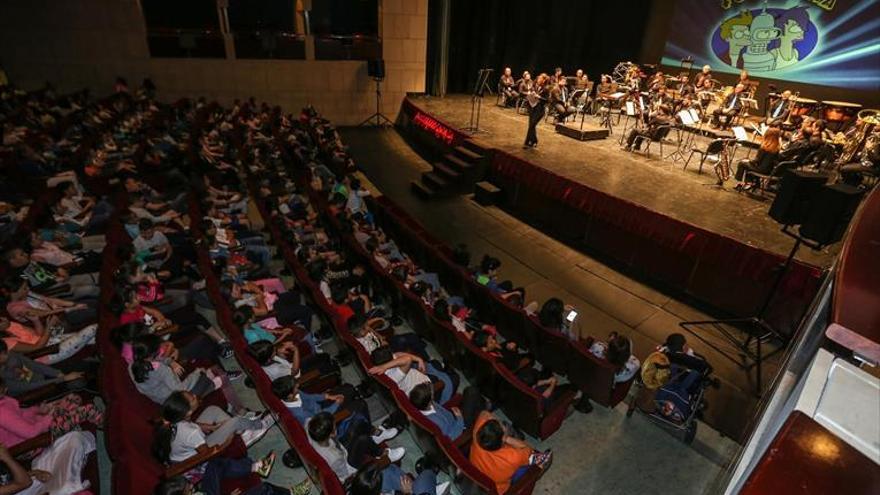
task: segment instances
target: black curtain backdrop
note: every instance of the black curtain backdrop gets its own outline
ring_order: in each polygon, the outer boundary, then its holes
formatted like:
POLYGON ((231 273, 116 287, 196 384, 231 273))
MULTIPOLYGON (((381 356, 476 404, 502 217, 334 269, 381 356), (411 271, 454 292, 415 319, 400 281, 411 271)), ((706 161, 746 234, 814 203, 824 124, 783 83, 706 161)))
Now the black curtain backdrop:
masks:
POLYGON ((600 74, 609 73, 618 62, 625 60, 638 61, 643 39, 654 2, 630 0, 595 1, 590 0, 451 0, 451 26, 449 53, 448 92, 472 92, 478 69, 486 67, 496 69, 490 81, 493 90, 503 67, 510 66, 517 80, 524 70, 529 70, 534 77, 541 72, 551 73, 556 66, 562 67, 565 75, 572 75, 576 69, 583 68, 592 80, 597 80, 600 74))

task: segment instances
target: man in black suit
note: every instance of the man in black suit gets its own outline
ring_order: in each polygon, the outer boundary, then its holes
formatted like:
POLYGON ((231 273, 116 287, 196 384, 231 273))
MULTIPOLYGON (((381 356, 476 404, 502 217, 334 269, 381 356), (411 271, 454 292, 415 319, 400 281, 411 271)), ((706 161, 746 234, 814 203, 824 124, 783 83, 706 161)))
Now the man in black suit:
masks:
POLYGON ((713 111, 712 126, 716 128, 726 129, 730 127, 734 117, 740 112, 743 104, 742 100, 743 96, 742 94, 745 88, 742 84, 737 84, 732 93, 726 97, 720 107, 713 111), (720 117, 722 115, 726 116, 725 121, 721 124, 720 117))

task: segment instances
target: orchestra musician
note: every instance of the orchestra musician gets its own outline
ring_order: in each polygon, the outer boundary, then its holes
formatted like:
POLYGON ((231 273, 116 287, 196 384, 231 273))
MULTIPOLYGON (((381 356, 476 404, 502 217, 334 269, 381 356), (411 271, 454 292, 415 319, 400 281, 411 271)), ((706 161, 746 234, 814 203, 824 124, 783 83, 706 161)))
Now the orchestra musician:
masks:
POLYGON ((710 81, 709 87, 711 88, 712 84, 712 78, 711 67, 708 65, 704 65, 701 72, 697 76, 695 80, 695 85, 697 88, 701 88, 705 87, 705 81, 710 81))
POLYGON ((665 112, 670 114, 674 106, 672 96, 669 95, 665 86, 660 86, 657 91, 653 96, 651 100, 651 113, 652 115, 660 110, 661 107, 665 107, 665 112))
POLYGON ((550 77, 550 82, 554 85, 558 83, 559 79, 564 79, 565 77, 563 74, 562 68, 560 67, 556 67, 553 76, 550 77))
POLYGON ((657 71, 648 83, 648 87, 650 92, 656 92, 661 87, 665 89, 666 85, 666 81, 664 75, 661 71, 657 71))
POLYGON ((700 111, 699 104, 689 93, 679 100, 677 104, 674 109, 673 113, 677 115, 679 112, 693 108, 699 112, 700 111))
POLYGON ((744 96, 743 92, 745 88, 742 84, 737 84, 733 92, 725 98, 720 107, 713 111, 712 126, 714 128, 726 129, 730 127, 734 117, 739 113, 743 105, 742 99, 744 96), (720 123, 720 115, 726 116, 725 122, 720 123))
POLYGON ((765 130, 760 148, 754 160, 741 160, 737 165, 735 177, 739 181, 735 188, 738 190, 747 190, 753 188, 755 183, 744 183, 744 176, 747 171, 754 171, 760 174, 766 175, 772 172, 774 168, 779 161, 779 156, 781 144, 780 140, 782 135, 781 121, 777 119, 771 122, 766 130, 765 130))
POLYGON ((740 73, 739 77, 738 84, 743 85, 744 91, 743 97, 751 98, 758 83, 750 79, 747 70, 743 69, 740 73))
POLYGON ((641 86, 641 80, 643 75, 640 68, 636 65, 633 65, 629 70, 625 77, 624 83, 632 90, 639 90, 641 86))
POLYGON ((840 167, 840 171, 843 182, 855 186, 860 186, 865 176, 876 176, 880 175, 880 126, 875 126, 873 130, 866 139, 863 150, 857 155, 858 160, 844 165, 840 167))
POLYGON ((681 82, 679 88, 679 97, 684 98, 685 96, 689 96, 693 99, 696 95, 696 88, 694 84, 690 82, 688 75, 681 75, 681 82))
POLYGON ((550 77, 546 74, 542 72, 537 78, 530 92, 523 94, 528 104, 529 118, 527 134, 523 148, 528 148, 537 147, 538 141, 536 131, 536 126, 544 118, 547 89, 550 77))
POLYGON ((697 93, 698 101, 702 109, 705 111, 715 96, 714 89, 713 91, 714 85, 711 78, 706 78, 702 80, 702 84, 697 86, 697 93))
POLYGON ((500 78, 499 85, 502 95, 502 103, 506 106, 512 102, 515 102, 518 94, 515 88, 515 81, 512 75, 512 71, 510 67, 506 67, 503 72, 500 78))
POLYGON ((577 69, 575 76, 576 80, 575 90, 586 90, 589 82, 589 79, 582 69, 577 69))
POLYGON ((634 146, 637 151, 645 139, 649 139, 655 141, 662 139, 669 130, 669 127, 661 127, 667 126, 672 123, 671 110, 667 105, 660 105, 650 118, 646 127, 640 128, 633 128, 627 137, 625 148, 626 151, 632 151, 634 146), (641 135, 644 139, 636 139, 641 135))
POLYGON ((785 121, 788 117, 790 110, 791 112, 792 95, 791 91, 785 89, 776 100, 769 105, 765 121, 768 125, 771 121, 777 120, 785 121))
POLYGON ((603 74, 600 79, 600 83, 597 88, 597 97, 602 98, 606 98, 617 91, 617 83, 613 82, 612 78, 608 74, 603 74))
POLYGON ((556 112, 556 118, 557 122, 564 122, 568 116, 576 112, 576 108, 572 106, 569 100, 569 92, 567 86, 567 79, 561 76, 552 86, 549 93, 549 99, 550 103, 554 108, 556 112))
POLYGON ((529 71, 524 71, 522 77, 519 82, 517 86, 517 91, 519 95, 525 95, 533 91, 534 86, 534 82, 531 77, 529 71))

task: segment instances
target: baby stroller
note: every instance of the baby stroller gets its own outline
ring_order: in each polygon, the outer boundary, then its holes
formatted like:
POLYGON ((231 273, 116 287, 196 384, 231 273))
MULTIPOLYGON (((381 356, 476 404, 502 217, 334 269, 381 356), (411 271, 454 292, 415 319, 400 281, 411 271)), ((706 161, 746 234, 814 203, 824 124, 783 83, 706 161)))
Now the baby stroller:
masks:
POLYGON ((637 410, 651 420, 679 436, 685 444, 691 444, 696 434, 699 418, 705 406, 704 395, 706 386, 717 382, 710 377, 712 369, 704 359, 696 355, 655 351, 645 361, 635 384, 636 393, 631 397, 626 414, 629 418, 637 410))

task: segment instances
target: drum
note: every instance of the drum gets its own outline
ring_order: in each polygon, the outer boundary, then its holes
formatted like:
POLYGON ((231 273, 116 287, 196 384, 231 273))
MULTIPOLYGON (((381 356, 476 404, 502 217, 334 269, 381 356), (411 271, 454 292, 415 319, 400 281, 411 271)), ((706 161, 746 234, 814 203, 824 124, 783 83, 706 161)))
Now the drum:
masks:
POLYGON ((812 113, 815 109, 818 103, 816 100, 802 97, 793 98, 791 105, 791 116, 806 116, 812 113))
POLYGON ((854 119, 862 108, 862 105, 852 103, 837 101, 821 101, 824 108, 824 119, 829 122, 848 122, 854 119))

